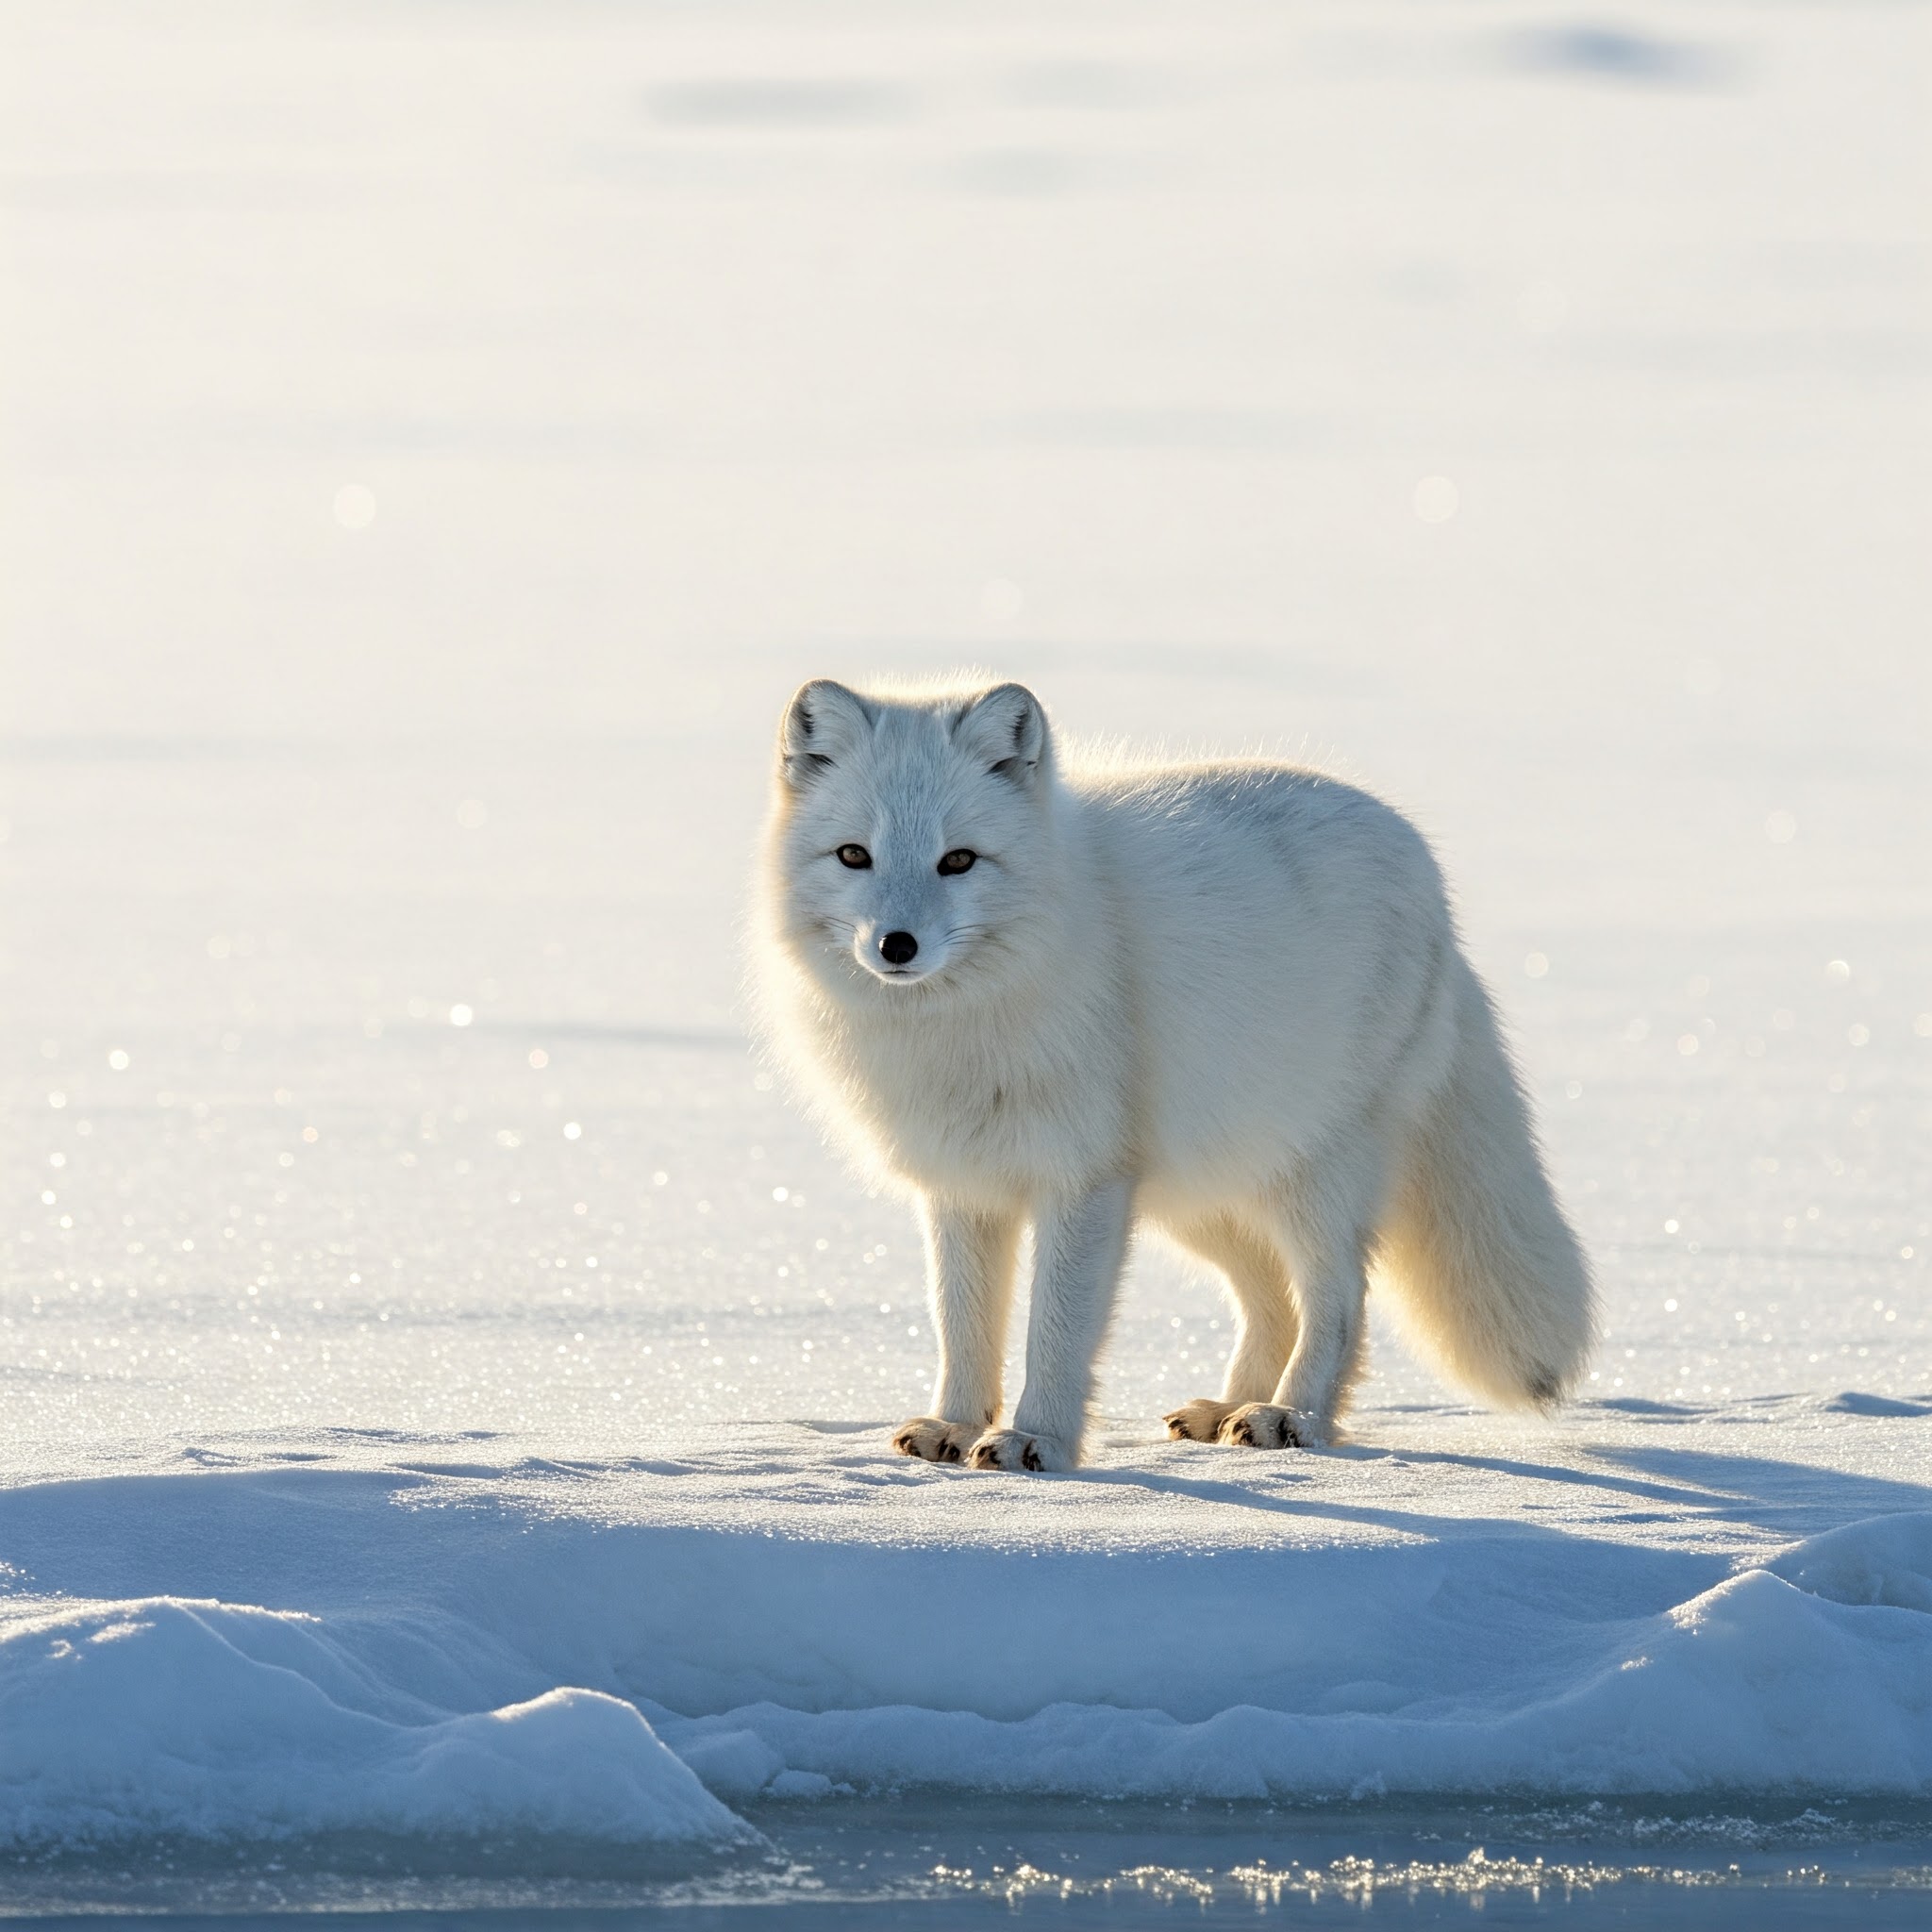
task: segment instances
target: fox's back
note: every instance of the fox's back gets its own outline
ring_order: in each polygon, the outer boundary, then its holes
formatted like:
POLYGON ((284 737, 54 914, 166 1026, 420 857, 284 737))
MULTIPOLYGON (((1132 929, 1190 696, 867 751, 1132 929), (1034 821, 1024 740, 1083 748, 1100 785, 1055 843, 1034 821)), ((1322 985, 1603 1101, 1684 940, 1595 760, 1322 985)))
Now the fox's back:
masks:
POLYGON ((1422 836, 1400 813, 1372 795, 1320 773, 1257 759, 1160 767, 1101 769, 1070 774, 1068 790, 1104 875, 1119 946, 1128 961, 1150 1168, 1184 1178, 1191 1195, 1215 1172, 1244 1187, 1254 1166, 1320 1135, 1343 1097, 1357 1097, 1386 1071, 1414 1030, 1453 939, 1440 874, 1422 836))

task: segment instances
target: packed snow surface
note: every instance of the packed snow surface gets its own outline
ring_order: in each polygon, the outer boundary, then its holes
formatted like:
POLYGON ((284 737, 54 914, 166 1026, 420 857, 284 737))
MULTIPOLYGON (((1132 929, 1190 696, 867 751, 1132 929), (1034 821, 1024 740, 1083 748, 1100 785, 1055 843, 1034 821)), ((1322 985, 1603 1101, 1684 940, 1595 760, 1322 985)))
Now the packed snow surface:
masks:
POLYGON ((1822 1424, 1820 1405, 1783 1403, 1651 1418, 1594 1409, 1529 1442, 1475 1422, 1377 1416, 1377 1445, 1288 1458, 1148 1441, 1148 1430, 1108 1429, 1091 1472, 1042 1481, 927 1467, 893 1456, 874 1428, 790 1423, 653 1430, 650 1455, 604 1462, 505 1454, 498 1440, 242 1441, 189 1469, 18 1488, 0 1496, 13 1594, 0 1648, 0 1835, 26 1841, 79 1832, 483 1831, 507 1825, 626 1840, 751 1837, 719 1800, 935 1785, 1063 1795, 1251 1799, 1466 1790, 1678 1793, 1718 1787, 1921 1794, 1932 1790, 1932 1510, 1883 1512, 1806 1535, 1821 1520, 1903 1500, 1882 1476, 1890 1419, 1835 1424, 1821 1469, 1784 1461, 1781 1444, 1822 1424))
POLYGON ((0 181, 8 271, 0 961, 0 1841, 540 1834, 686 1858, 758 1857, 763 1801, 900 1790, 1257 1800, 1421 1792, 1932 1794, 1932 666, 1924 434, 1932 373, 1924 8, 1200 6, 175 8, 155 14, 8 6, 0 181), (1216 1388, 1231 1329, 1212 1287, 1155 1246, 1137 1254, 1108 1346, 1091 1468, 1065 1478, 989 1476, 892 1457, 886 1432, 925 1405, 930 1348, 912 1218, 828 1157, 748 1046, 738 993, 742 896, 778 708, 798 680, 969 663, 1033 684, 1064 731, 1320 757, 1415 812, 1437 843, 1536 1099, 1556 1174, 1601 1274, 1607 1333, 1580 1402, 1549 1423, 1484 1416, 1382 1329, 1349 1444, 1279 1457, 1162 1441, 1161 1410, 1216 1388))

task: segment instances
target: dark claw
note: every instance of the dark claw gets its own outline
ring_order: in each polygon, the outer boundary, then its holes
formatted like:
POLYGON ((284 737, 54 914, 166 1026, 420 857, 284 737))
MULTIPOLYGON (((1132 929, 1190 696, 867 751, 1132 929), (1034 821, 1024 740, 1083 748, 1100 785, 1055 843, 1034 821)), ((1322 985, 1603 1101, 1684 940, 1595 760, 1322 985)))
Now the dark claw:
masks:
POLYGON ((961 1461, 960 1451, 956 1443, 950 1438, 942 1440, 940 1453, 937 1459, 944 1463, 957 1464, 961 1461))
POLYGON ((1040 1459, 1036 1444, 1029 1440, 1023 1454, 1023 1467, 1030 1471, 1038 1472, 1042 1471, 1043 1465, 1040 1459))

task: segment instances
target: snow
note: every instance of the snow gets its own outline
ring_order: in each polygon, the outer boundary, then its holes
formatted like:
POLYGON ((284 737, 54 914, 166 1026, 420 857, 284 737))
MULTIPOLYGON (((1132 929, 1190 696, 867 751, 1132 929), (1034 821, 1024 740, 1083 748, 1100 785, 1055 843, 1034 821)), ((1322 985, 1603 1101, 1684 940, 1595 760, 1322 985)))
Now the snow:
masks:
POLYGON ((1465 1416, 1445 1451, 1440 1418, 1380 1416, 1374 1445, 1283 1459, 1155 1441, 1150 1427, 1108 1429, 1092 1470, 1069 1478, 985 1478, 893 1457, 876 1429, 795 1424, 690 1424, 654 1431, 650 1455, 606 1462, 518 1456, 493 1437, 453 1444, 233 1441, 222 1463, 19 1487, 0 1497, 13 1595, 0 1649, 0 1834, 12 1840, 163 1830, 215 1837, 354 1828, 476 1834, 507 1827, 599 1840, 755 1840, 726 1805, 933 1786, 1010 1795, 1259 1800, 1444 1792, 1668 1793, 1749 1790, 1922 1796, 1932 1789, 1932 1511, 1899 1509, 1794 1536, 1881 1499, 1898 1424, 1794 1399, 1686 1419, 1587 1412, 1542 1439, 1465 1416), (1833 1420, 1808 1466, 1771 1455, 1833 1420))
POLYGON ((822 8, 174 9, 166 25, 90 4, 4 11, 8 716, 0 770, 0 1839, 12 1846, 534 1834, 751 1870, 782 1815, 970 1792, 1017 1820, 1051 1800, 1655 1798, 1740 1807, 1932 1798, 1931 832, 1923 439, 1932 309, 1924 229, 1923 8, 1406 6, 822 8), (1042 1480, 914 1467, 883 1443, 924 1402, 930 1357, 912 1221, 830 1159, 747 1046, 739 988, 741 900, 778 707, 801 677, 974 663, 1035 685, 1066 730, 1318 755, 1414 810, 1439 843, 1605 1290, 1608 1332, 1585 1398, 1548 1424, 1474 1411, 1382 1327, 1351 1444, 1281 1459, 1163 1441, 1155 1418, 1216 1385, 1230 1331, 1211 1286, 1158 1247, 1138 1253, 1107 1357, 1092 1469, 1042 1480))
POLYGON ((627 1841, 755 1840, 624 1700, 578 1689, 557 1689, 523 1703, 452 1714, 425 1705, 417 1676, 375 1671, 354 1648, 306 1614, 170 1597, 25 1618, 8 1632, 0 1706, 8 1728, 4 1837, 11 1842, 122 1837, 143 1832, 268 1836, 350 1829, 476 1835, 511 1828, 627 1841))

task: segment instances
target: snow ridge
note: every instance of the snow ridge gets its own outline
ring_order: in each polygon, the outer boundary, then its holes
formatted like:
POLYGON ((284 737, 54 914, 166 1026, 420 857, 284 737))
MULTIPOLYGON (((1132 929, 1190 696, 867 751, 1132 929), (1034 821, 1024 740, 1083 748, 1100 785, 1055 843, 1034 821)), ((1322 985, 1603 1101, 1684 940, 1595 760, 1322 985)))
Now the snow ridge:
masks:
POLYGON ((1507 1491, 1552 1479, 1496 1462, 1458 1514, 1394 1508, 1407 1461, 1385 1455, 1214 1462, 1237 1473, 1181 1496, 1196 1533, 1185 1549, 1150 1484, 1208 1457, 1148 1443, 1087 1476, 1042 1484, 910 1469, 874 1445, 774 1425, 757 1454, 683 1442, 676 1459, 626 1465, 238 1470, 47 1485, 0 1493, 0 1532, 17 1559, 0 1625, 0 1843, 25 1845, 175 1834, 268 1839, 356 1829, 408 1834, 556 1833, 624 1845, 751 1850, 762 1841, 729 1807, 751 1799, 921 1786, 1046 1795, 1272 1800, 1406 1792, 1685 1793, 1709 1790, 1932 1793, 1932 1512, 1894 1511, 1733 1557, 1686 1534, 1690 1507, 1647 1541, 1593 1537, 1580 1513, 1604 1470, 1573 1457, 1573 1521, 1557 1530, 1527 1520, 1507 1491), (218 1596, 172 1588, 187 1574, 209 1578, 218 1596))

